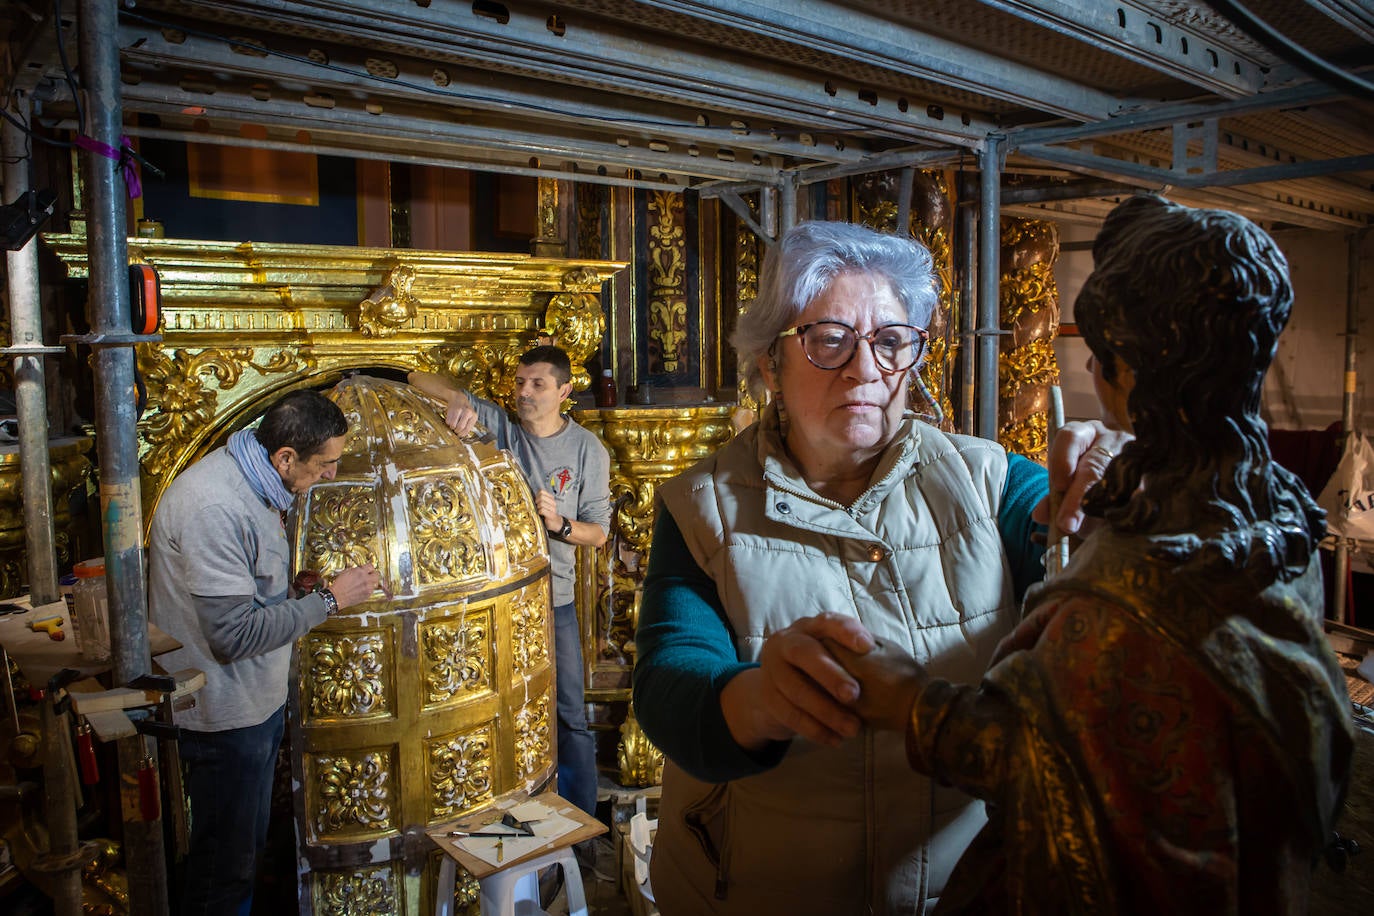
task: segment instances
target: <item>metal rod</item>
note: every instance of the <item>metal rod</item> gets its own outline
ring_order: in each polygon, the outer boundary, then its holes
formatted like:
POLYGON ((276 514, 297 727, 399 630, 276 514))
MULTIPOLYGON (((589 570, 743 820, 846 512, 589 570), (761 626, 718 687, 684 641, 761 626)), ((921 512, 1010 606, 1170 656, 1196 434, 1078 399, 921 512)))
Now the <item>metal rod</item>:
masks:
POLYGON ((1139 189, 1135 186, 1095 179, 1087 179, 1066 182, 1004 189, 1001 194, 1001 203, 1003 207, 1016 204, 1089 199, 1132 195, 1139 189))
MULTIPOLYGON (((956 229, 960 268, 959 281, 959 326, 957 330, 960 336, 960 406, 958 426, 960 433, 974 435, 976 403, 976 329, 977 311, 975 303, 975 280, 977 269, 977 225, 972 210, 960 206, 956 213, 956 229)), ((973 183, 966 173, 959 172, 959 199, 974 195, 973 183)))
POLYGON ((989 135, 983 149, 979 152, 980 182, 978 285, 977 392, 976 435, 996 441, 998 432, 999 338, 1000 318, 999 295, 1000 249, 1000 189, 1001 159, 1005 139, 998 135, 989 135))
POLYGON ((901 170, 898 194, 895 232, 902 237, 911 237, 911 201, 914 185, 914 179, 915 171, 914 167, 908 166, 901 170))
POLYGON ((764 231, 764 238, 775 240, 780 238, 778 214, 779 206, 778 199, 779 195, 776 186, 766 186, 760 189, 759 198, 759 213, 758 224, 764 231))
POLYGON ((790 173, 783 173, 780 177, 778 188, 779 205, 777 235, 779 239, 791 228, 797 224, 797 203, 798 183, 794 175, 790 173))
MULTIPOLYGON (((37 607, 59 600, 59 594, 48 444, 49 435, 43 355, 30 353, 13 357, 14 391, 18 425, 27 570, 32 606, 37 607)), ((43 346, 42 316, 36 239, 30 239, 20 251, 7 251, 8 285, 12 346, 43 346)), ((17 199, 31 189, 29 172, 31 157, 26 150, 26 136, 19 126, 6 119, 0 127, 0 145, 3 149, 5 199, 17 199)), ((8 112, 22 123, 28 123, 30 105, 26 95, 12 92, 8 112)))
MULTIPOLYGON (((142 532, 143 525, 138 457, 134 351, 132 345, 96 348, 94 355, 101 512, 115 684, 122 685, 150 671, 142 532)), ((95 152, 85 152, 81 161, 88 197, 89 309, 93 334, 128 333, 131 328, 124 182, 117 162, 95 152)), ((111 0, 81 0, 79 42, 88 136, 108 148, 120 149, 122 129, 116 3, 111 0)), ((161 820, 143 821, 137 802, 137 767, 145 755, 141 736, 119 741, 122 807, 131 912, 160 916, 169 910, 161 820), (129 803, 129 787, 133 785, 134 803, 129 803)))
MULTIPOLYGON (((1359 320, 1358 312, 1360 251, 1363 232, 1351 232, 1348 237, 1347 302, 1346 315, 1344 386, 1342 408, 1342 439, 1344 448, 1355 429, 1358 353, 1357 349, 1359 320)), ((1333 609, 1337 619, 1351 625, 1355 624, 1353 609, 1348 610, 1349 546, 1347 538, 1337 538, 1334 553, 1334 568, 1333 609)))
POLYGON ((44 803, 48 835, 48 849, 44 859, 44 869, 52 873, 53 907, 56 916, 82 916, 81 862, 78 855, 79 841, 76 810, 78 801, 72 790, 70 737, 66 714, 57 714, 53 692, 48 690, 41 704, 41 712, 44 784, 44 803))
MULTIPOLYGON (((274 150, 417 165, 430 165, 445 168, 466 168, 487 172, 513 175, 565 179, 569 177, 563 167, 536 168, 460 157, 449 158, 379 150, 358 150, 321 143, 299 143, 294 141, 256 140, 179 130, 130 125, 125 131, 131 136, 154 139, 167 139, 224 146, 274 150)), ((612 174, 603 175, 580 168, 571 179, 581 183, 680 192, 691 187, 690 177, 672 168, 666 171, 684 175, 683 181, 659 181, 612 174)), ((68 121, 59 121, 55 127, 75 129, 75 125, 68 121)), ((637 165, 646 172, 665 171, 637 165)))

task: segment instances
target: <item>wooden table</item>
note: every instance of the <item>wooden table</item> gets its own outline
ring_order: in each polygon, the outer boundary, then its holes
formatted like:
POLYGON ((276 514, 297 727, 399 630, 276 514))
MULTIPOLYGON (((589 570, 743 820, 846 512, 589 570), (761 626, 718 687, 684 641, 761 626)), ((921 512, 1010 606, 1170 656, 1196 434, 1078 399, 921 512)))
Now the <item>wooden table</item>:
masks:
MULTIPOLYGON (((94 662, 82 656, 76 648, 66 602, 61 600, 33 608, 27 595, 0 602, 21 607, 23 611, 0 615, 0 645, 34 686, 45 687, 52 676, 66 668, 78 670, 84 678, 111 670, 112 662, 94 662), (52 616, 60 616, 66 637, 60 641, 51 639, 47 632, 30 630, 28 622, 52 616)), ((149 623, 148 634, 151 654, 155 656, 182 647, 178 641, 149 623)))

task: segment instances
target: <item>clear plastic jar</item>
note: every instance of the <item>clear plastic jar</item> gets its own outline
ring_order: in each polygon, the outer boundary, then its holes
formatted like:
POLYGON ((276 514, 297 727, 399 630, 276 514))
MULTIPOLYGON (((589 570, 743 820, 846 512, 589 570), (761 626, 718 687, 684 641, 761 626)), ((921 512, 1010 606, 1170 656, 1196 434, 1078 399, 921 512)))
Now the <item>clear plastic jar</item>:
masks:
POLYGON ((75 618, 73 623, 78 639, 77 648, 85 659, 95 662, 108 662, 111 657, 109 620, 104 558, 100 557, 75 564, 73 571, 77 578, 73 591, 75 607, 75 618))

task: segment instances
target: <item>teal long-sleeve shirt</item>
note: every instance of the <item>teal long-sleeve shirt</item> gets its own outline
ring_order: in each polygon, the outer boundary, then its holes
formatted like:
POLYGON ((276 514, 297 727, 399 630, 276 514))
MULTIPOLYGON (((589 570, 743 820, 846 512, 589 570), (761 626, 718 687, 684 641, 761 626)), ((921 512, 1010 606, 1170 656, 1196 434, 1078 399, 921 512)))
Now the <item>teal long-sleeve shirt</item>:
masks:
MULTIPOLYGON (((636 645, 638 658, 634 673, 633 690, 636 715, 646 734, 668 757, 694 777, 715 783, 760 773, 776 765, 787 751, 788 742, 775 742, 756 754, 739 747, 729 732, 718 698, 727 681, 757 663, 739 661, 732 632, 713 581, 695 562, 673 517, 662 508, 658 514, 642 598, 636 645)), ((1031 520, 1032 509, 1049 492, 1046 470, 1022 456, 1009 455, 1007 477, 997 521, 1011 569, 1018 603, 1027 588, 1043 576, 1043 547, 1032 542, 1031 533, 1042 529, 1031 520)))

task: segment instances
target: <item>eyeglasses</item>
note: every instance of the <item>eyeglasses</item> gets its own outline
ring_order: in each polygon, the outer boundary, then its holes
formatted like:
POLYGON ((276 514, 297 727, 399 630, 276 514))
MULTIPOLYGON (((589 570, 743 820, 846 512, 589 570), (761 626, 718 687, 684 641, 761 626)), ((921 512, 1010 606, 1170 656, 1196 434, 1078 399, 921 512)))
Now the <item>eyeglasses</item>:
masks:
POLYGON ((794 327, 780 333, 779 338, 796 335, 800 337, 803 350, 809 361, 820 369, 838 370, 848 365, 855 355, 859 340, 869 342, 876 364, 884 373, 893 373, 907 370, 916 364, 923 353, 928 337, 928 330, 904 324, 887 325, 862 336, 852 326, 836 321, 821 321, 794 327))

